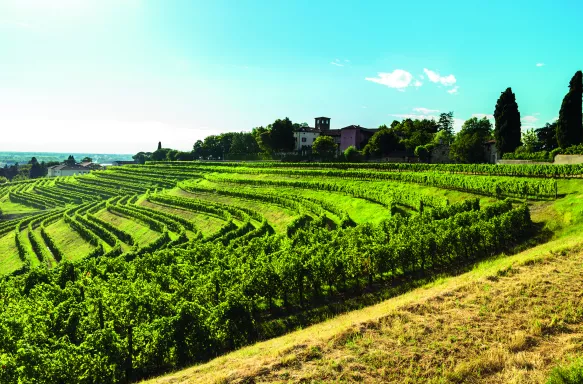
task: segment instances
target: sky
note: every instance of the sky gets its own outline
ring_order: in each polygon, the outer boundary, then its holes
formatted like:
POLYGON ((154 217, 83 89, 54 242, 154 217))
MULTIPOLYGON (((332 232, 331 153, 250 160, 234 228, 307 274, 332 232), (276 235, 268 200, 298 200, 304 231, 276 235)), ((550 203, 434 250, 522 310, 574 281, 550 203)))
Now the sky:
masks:
POLYGON ((372 128, 408 117, 417 118, 438 116, 440 112, 454 111, 457 129, 470 116, 492 116, 497 98, 509 86, 515 91, 524 129, 543 126, 556 118, 571 77, 583 67, 583 25, 580 21, 583 10, 583 1, 498 0, 480 1, 454 0, 437 1, 211 0, 0 0, 0 151, 30 151, 132 153, 155 150, 159 140, 167 148, 190 150, 195 141, 220 132, 247 131, 285 117, 314 126, 314 116, 330 116, 332 129, 354 124, 372 128))

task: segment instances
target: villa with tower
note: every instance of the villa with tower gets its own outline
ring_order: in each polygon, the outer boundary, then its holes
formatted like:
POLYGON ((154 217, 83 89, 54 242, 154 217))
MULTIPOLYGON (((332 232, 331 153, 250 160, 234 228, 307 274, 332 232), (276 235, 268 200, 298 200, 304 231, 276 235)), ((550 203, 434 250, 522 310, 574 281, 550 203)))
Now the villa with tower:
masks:
POLYGON ((337 129, 331 129, 330 124, 331 118, 325 117, 315 117, 315 127, 303 127, 294 132, 295 144, 295 151, 301 151, 310 149, 314 142, 320 135, 332 137, 338 146, 340 151, 343 151, 349 147, 354 146, 359 150, 363 148, 371 137, 378 129, 363 128, 358 125, 352 125, 337 129))

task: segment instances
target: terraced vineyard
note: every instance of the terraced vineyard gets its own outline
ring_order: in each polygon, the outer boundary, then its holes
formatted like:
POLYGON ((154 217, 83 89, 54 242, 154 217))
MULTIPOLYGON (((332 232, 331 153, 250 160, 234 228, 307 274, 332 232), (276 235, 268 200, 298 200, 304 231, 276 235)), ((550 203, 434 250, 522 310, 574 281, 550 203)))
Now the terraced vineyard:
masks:
POLYGON ((532 223, 529 207, 547 205, 564 197, 561 185, 581 176, 580 168, 516 167, 354 164, 218 163, 153 163, 142 166, 125 166, 77 177, 63 177, 5 184, 0 187, 0 204, 5 218, 0 222, 0 273, 5 277, 0 286, 0 330, 0 382, 122 382, 140 379, 207 359, 258 340, 270 338, 345 310, 365 305, 371 293, 395 294, 441 274, 462 270, 476 261, 508 251, 540 238, 539 226, 532 223))

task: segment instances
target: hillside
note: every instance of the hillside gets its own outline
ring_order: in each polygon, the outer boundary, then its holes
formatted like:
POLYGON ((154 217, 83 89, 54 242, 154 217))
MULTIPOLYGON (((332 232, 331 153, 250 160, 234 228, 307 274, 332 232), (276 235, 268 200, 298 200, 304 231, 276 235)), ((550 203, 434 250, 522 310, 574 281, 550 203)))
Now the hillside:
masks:
POLYGON ((445 382, 536 383, 545 382, 551 370, 560 364, 564 364, 583 352, 583 314, 581 293, 583 289, 580 236, 553 241, 516 255, 478 264, 474 270, 458 277, 443 279, 398 297, 367 308, 349 313, 279 338, 257 344, 219 358, 208 363, 145 382, 149 383, 294 382, 445 382))
MULTIPOLYGON (((583 216, 579 201, 583 183, 581 166, 526 166, 323 163, 319 164, 159 162, 140 166, 124 166, 80 176, 10 183, 0 187, 0 207, 8 219, 0 222, 1 271, 6 277, 0 284, 0 324, 7 338, 0 340, 0 382, 89 382, 116 383, 144 379, 204 361, 211 361, 177 375, 203 382, 251 378, 257 381, 299 380, 302 376, 312 381, 402 380, 418 376, 420 381, 462 370, 459 359, 465 357, 472 373, 482 353, 506 346, 502 335, 512 321, 523 322, 523 338, 542 338, 536 345, 544 346, 549 334, 532 331, 527 318, 536 316, 537 327, 554 327, 564 316, 547 324, 545 301, 523 318, 504 319, 499 309, 483 312, 504 295, 512 298, 515 281, 542 273, 552 252, 581 243, 583 216), (500 321, 499 338, 480 340, 480 333, 493 334, 492 318, 500 321), (432 321, 430 336, 419 338, 424 316, 432 321), (472 326, 469 335, 449 327, 451 323, 462 330, 472 326), (543 260, 527 268, 521 264, 534 259, 543 260), (464 324, 464 313, 473 320, 464 324), (440 361, 442 351, 450 357, 440 361), (340 376, 358 373, 363 377, 340 376), (367 356, 369 349, 379 356, 367 356)), ((542 378, 558 360, 551 356, 539 370, 542 378)), ((509 374, 498 366, 488 377, 509 374)), ((552 301, 566 300, 571 293, 564 291, 552 301)), ((561 259, 557 257, 554 268, 562 270, 561 259)), ((547 276, 551 286, 563 283, 547 276)))

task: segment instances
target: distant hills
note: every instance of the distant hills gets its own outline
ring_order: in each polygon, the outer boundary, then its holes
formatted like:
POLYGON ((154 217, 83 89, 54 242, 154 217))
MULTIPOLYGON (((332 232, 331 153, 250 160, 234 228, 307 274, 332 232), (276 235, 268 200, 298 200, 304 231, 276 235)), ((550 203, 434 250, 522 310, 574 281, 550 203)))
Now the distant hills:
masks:
POLYGON ((22 164, 30 161, 32 157, 36 157, 39 162, 64 161, 69 155, 73 155, 78 162, 85 157, 90 157, 93 162, 102 163, 110 163, 117 160, 132 160, 132 154, 106 154, 84 153, 71 153, 49 152, 6 152, 0 151, 0 166, 9 165, 16 163, 22 164))

